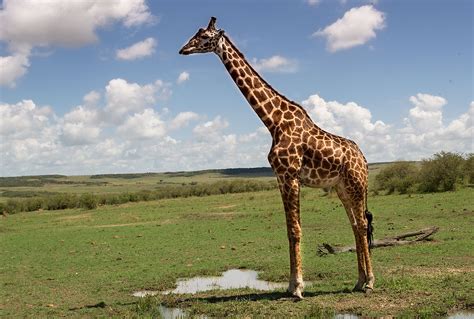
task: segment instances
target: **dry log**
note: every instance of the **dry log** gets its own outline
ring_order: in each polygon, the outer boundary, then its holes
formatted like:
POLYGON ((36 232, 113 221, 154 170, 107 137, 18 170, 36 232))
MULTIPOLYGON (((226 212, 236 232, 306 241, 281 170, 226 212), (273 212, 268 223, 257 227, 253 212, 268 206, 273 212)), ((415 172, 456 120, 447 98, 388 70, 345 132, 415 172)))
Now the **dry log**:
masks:
MULTIPOLYGON (((419 230, 401 234, 396 236, 388 237, 378 240, 374 240, 371 248, 387 247, 392 246, 406 245, 429 240, 429 237, 434 234, 440 229, 436 225, 431 227, 426 228, 419 230)), ((340 247, 331 245, 327 243, 324 243, 320 245, 319 244, 317 254, 320 256, 331 254, 335 254, 347 252, 355 252, 356 250, 355 246, 350 246, 340 247)))

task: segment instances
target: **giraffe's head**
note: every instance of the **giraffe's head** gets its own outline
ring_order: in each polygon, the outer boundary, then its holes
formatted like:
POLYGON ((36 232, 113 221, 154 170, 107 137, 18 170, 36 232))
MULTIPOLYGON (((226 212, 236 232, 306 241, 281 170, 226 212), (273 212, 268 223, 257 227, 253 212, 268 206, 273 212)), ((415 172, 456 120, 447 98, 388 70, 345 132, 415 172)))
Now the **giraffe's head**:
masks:
POLYGON ((180 54, 187 55, 195 53, 199 53, 214 52, 216 49, 219 41, 224 34, 224 30, 217 30, 215 26, 216 19, 215 17, 211 17, 209 24, 206 29, 200 28, 196 34, 183 46, 179 52, 180 54))

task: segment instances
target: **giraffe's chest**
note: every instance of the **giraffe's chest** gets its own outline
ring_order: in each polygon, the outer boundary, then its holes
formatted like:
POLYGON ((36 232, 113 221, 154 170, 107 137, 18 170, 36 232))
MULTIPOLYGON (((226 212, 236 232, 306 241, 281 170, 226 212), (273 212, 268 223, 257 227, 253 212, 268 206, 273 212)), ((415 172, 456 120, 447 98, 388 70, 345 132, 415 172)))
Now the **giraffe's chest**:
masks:
POLYGON ((336 185, 339 181, 339 174, 320 168, 315 168, 303 166, 300 171, 299 175, 301 184, 309 187, 320 188, 331 187, 336 185))

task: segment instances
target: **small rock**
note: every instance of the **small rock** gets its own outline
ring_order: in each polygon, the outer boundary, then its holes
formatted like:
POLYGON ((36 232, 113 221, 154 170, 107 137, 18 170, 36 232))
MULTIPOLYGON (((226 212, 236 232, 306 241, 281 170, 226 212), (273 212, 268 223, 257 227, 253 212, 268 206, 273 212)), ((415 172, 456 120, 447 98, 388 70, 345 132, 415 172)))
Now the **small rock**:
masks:
POLYGON ((220 249, 225 249, 226 247, 227 246, 224 245, 220 246, 220 249))

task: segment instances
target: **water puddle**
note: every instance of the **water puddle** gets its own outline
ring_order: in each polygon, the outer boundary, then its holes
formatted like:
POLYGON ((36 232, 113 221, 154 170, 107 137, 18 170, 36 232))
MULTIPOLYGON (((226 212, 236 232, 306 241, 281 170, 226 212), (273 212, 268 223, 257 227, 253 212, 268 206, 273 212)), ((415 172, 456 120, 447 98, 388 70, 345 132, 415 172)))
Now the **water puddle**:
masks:
POLYGON ((461 311, 449 316, 448 319, 474 319, 474 312, 470 311, 461 311))
POLYGON ((176 289, 163 292, 163 294, 184 294, 188 293, 193 294, 195 293, 219 289, 232 289, 247 288, 259 290, 269 291, 286 287, 288 285, 284 283, 275 283, 257 279, 258 275, 257 271, 250 270, 232 269, 222 273, 222 276, 216 277, 195 277, 190 279, 178 280, 176 289))
POLYGON ((257 279, 258 275, 257 271, 250 270, 232 269, 222 273, 222 276, 208 277, 196 277, 189 279, 182 279, 177 281, 177 287, 174 289, 161 292, 148 290, 136 291, 132 295, 136 297, 141 297, 154 296, 160 294, 196 294, 194 293, 213 290, 217 290, 247 288, 266 291, 271 291, 277 289, 286 288, 287 284, 285 283, 275 283, 257 279))
MULTIPOLYGON (((223 272, 222 276, 206 277, 196 277, 189 279, 182 279, 177 281, 177 287, 174 289, 160 292, 160 291, 145 290, 137 291, 132 294, 133 296, 143 298, 149 296, 154 296, 160 294, 168 295, 169 294, 194 294, 198 292, 201 292, 220 289, 232 289, 247 288, 266 291, 271 291, 277 289, 286 288, 287 284, 285 283, 275 283, 257 279, 258 275, 256 271, 250 270, 233 269, 223 272)), ((183 309, 177 308, 172 308, 161 305, 159 307, 159 311, 162 318, 169 319, 188 318, 188 314, 183 309)), ((208 318, 205 316, 198 317, 202 319, 208 318)))
POLYGON ((158 292, 160 291, 141 290, 143 291, 137 291, 131 294, 133 295, 131 296, 143 298, 149 296, 154 296, 160 293, 158 292))
MULTIPOLYGON (((179 308, 174 308, 166 307, 160 304, 159 308, 160 318, 167 319, 182 319, 189 318, 188 314, 183 310, 179 308)), ((199 318, 205 319, 208 318, 203 316, 199 318)))
MULTIPOLYGON (((208 277, 196 277, 188 279, 182 279, 177 281, 177 287, 171 290, 161 291, 144 290, 134 292, 132 296, 143 298, 149 296, 154 296, 160 294, 166 295, 171 294, 194 294, 200 292, 215 290, 247 288, 265 291, 270 291, 287 287, 287 283, 276 283, 257 279, 258 275, 256 271, 250 270, 232 269, 222 273, 222 276, 208 277)), ((172 308, 160 305, 158 309, 162 318, 168 319, 189 318, 188 313, 180 308, 172 308)), ((448 317, 448 319, 474 319, 474 312, 459 312, 448 317)), ((337 314, 333 319, 358 319, 359 316, 352 314, 337 314)), ((198 318, 205 319, 208 318, 203 315, 198 318)))

